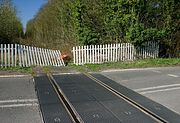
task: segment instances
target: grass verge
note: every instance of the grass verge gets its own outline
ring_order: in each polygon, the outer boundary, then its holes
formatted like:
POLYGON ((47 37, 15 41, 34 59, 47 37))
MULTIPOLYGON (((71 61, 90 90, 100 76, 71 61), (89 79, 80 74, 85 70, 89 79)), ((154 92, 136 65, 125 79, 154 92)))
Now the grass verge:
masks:
POLYGON ((47 74, 50 74, 51 73, 53 68, 51 67, 53 66, 45 66, 43 67, 42 68, 43 72, 47 74))
POLYGON ((176 58, 166 59, 157 58, 159 59, 148 59, 138 60, 126 62, 115 62, 111 63, 97 64, 87 64, 79 66, 75 65, 70 65, 70 68, 75 69, 82 72, 90 72, 90 71, 94 72, 110 69, 121 69, 136 68, 140 68, 157 67, 161 67, 176 66, 180 66, 180 59, 176 58))
POLYGON ((34 74, 33 67, 22 67, 16 66, 18 67, 10 67, 4 68, 0 68, 1 71, 12 72, 23 73, 28 74, 32 74, 33 75, 34 74))
POLYGON ((40 68, 33 66, 25 68, 17 66, 18 67, 0 68, 1 71, 13 72, 22 73, 28 74, 35 75, 37 74, 37 71, 40 71, 47 74, 49 73, 53 73, 55 69, 58 72, 62 72, 67 70, 64 68, 68 68, 70 70, 74 69, 75 71, 86 72, 96 72, 105 70, 110 69, 121 69, 136 68, 140 68, 157 67, 163 67, 176 66, 180 66, 180 59, 172 59, 174 58, 168 59, 163 59, 157 58, 159 59, 150 59, 138 60, 126 62, 115 62, 111 63, 97 64, 92 64, 78 65, 80 66, 69 64, 68 66, 60 68, 57 69, 57 67, 55 68, 51 66, 43 67, 38 67, 40 68))

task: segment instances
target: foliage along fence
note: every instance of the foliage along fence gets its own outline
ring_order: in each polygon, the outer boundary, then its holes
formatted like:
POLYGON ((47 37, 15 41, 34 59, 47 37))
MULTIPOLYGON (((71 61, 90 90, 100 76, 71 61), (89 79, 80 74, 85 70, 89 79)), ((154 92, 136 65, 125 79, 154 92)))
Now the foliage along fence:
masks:
POLYGON ((139 58, 145 59, 143 58, 157 58, 159 53, 159 46, 158 42, 147 42, 146 44, 140 47, 136 47, 132 44, 128 43, 108 44, 102 45, 95 45, 79 46, 73 47, 73 51, 72 49, 73 55, 73 60, 74 64, 78 65, 89 64, 98 64, 106 62, 110 62, 125 61, 132 61, 139 58))
POLYGON ((61 57, 61 52, 58 50, 52 50, 40 48, 28 46, 16 44, 0 44, 0 66, 3 67, 14 67, 18 66, 22 67, 37 66, 64 66, 64 62, 62 58, 61 57))

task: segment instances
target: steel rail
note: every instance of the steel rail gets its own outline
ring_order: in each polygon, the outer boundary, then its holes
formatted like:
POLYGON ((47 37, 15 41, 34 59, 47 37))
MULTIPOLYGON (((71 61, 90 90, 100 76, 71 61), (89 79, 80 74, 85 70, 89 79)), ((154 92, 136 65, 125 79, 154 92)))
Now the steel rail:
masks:
POLYGON ((137 108, 143 112, 147 115, 156 120, 157 122, 162 123, 169 123, 168 121, 161 117, 156 114, 143 106, 135 101, 126 96, 113 88, 106 84, 102 81, 94 77, 88 73, 83 73, 83 74, 95 82, 102 86, 106 89, 114 94, 120 98, 124 100, 133 106, 137 108))
POLYGON ((59 86, 56 81, 52 76, 53 75, 49 74, 47 75, 50 81, 50 82, 52 85, 60 100, 63 104, 64 106, 71 118, 74 123, 84 123, 84 122, 73 106, 63 92, 59 86))

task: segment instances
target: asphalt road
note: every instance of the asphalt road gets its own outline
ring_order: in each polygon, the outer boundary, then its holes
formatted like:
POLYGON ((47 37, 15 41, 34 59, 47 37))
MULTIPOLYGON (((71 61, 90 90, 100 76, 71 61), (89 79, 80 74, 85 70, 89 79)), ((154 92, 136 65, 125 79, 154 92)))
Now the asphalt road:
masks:
POLYGON ((102 74, 115 81, 149 98, 159 103, 176 112, 180 114, 180 97, 179 99, 180 91, 180 67, 167 67, 165 68, 153 68, 141 69, 121 70, 110 70, 101 72, 101 74, 102 74))
MULTIPOLYGON (((102 74, 115 81, 153 100, 180 114, 180 97, 179 99, 180 91, 180 67, 169 67, 165 68, 153 68, 143 69, 121 70, 111 70, 100 72, 102 74)), ((39 107, 38 101, 35 90, 33 78, 30 76, 26 76, 24 77, 0 77, 0 122, 3 123, 42 123, 42 118, 39 107)))
POLYGON ((1 75, 0 80, 0 122, 3 123, 42 123, 42 119, 39 110, 38 102, 35 91, 34 86, 33 78, 29 76, 21 77, 2 77, 1 75))
POLYGON ((41 108, 42 116, 44 120, 44 123, 73 123, 71 119, 71 118, 63 105, 63 104, 60 100, 55 90, 55 89, 49 80, 50 79, 46 76, 37 76, 39 77, 34 77, 35 82, 35 86, 37 93, 38 98, 40 107, 41 108))
MULTIPOLYGON (((124 100, 124 99, 120 98, 116 95, 106 89, 101 85, 87 76, 83 74, 76 74, 70 75, 61 75, 53 76, 57 83, 68 99, 72 105, 73 105, 77 112, 85 123, 138 123, 143 122, 156 123, 157 121, 137 108, 133 106, 129 103, 124 100)), ((104 76, 99 77, 103 79, 104 76)), ((125 90, 130 93, 129 90, 125 90)), ((118 83, 112 82, 113 83, 117 84, 118 83)))

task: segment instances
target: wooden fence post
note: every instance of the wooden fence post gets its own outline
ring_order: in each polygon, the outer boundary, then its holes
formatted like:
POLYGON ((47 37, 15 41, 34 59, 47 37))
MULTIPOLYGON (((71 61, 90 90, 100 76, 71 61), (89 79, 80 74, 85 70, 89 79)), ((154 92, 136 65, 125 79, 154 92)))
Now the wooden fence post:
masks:
POLYGON ((117 50, 117 61, 120 61, 120 43, 118 43, 117 46, 118 47, 117 50))
POLYGON ((54 50, 55 55, 57 63, 57 66, 60 66, 59 56, 58 55, 57 50, 54 50))
POLYGON ((4 65, 4 60, 3 56, 4 48, 2 43, 1 45, 1 67, 5 66, 4 65))
POLYGON ((80 64, 79 63, 79 57, 78 53, 79 55, 78 51, 78 47, 76 45, 75 49, 76 53, 76 65, 80 64))
POLYGON ((40 48, 40 56, 42 64, 42 66, 45 66, 45 61, 42 48, 40 48))
POLYGON ((15 58, 14 65, 16 68, 17 64, 17 51, 18 53, 17 49, 17 45, 16 43, 14 49, 15 47, 15 58))
POLYGON ((75 47, 73 47, 73 52, 72 50, 73 54, 73 63, 76 64, 76 58, 75 51, 75 47))
POLYGON ((56 54, 56 50, 53 50, 54 54, 54 58, 56 65, 54 66, 58 66, 58 58, 56 54))
MULTIPOLYGON (((65 66, 64 59, 63 61, 62 57, 60 57, 61 62, 61 66, 65 66)), ((62 56, 60 50, 58 50, 59 55, 62 56)))
POLYGON ((89 53, 90 55, 89 45, 86 46, 87 50, 87 63, 89 63, 90 57, 89 53))
POLYGON ((79 60, 79 64, 80 66, 82 62, 81 61, 81 49, 79 45, 78 50, 78 54, 79 58, 78 56, 79 60))
POLYGON ((11 65, 10 66, 14 67, 14 46, 15 45, 11 44, 11 49, 10 47, 11 53, 11 65))
POLYGON ((81 63, 83 66, 84 62, 84 50, 82 45, 81 47, 81 63))
POLYGON ((31 67, 33 65, 33 61, 32 50, 30 46, 28 46, 28 49, 30 57, 30 61, 29 62, 31 67))
POLYGON ((99 65, 100 62, 101 54, 100 51, 101 53, 100 45, 97 45, 97 62, 99 65))
POLYGON ((87 46, 85 46, 83 47, 84 51, 84 64, 88 63, 87 62, 87 46))
POLYGON ((31 66, 30 58, 29 53, 29 49, 27 45, 26 47, 26 51, 27 57, 26 55, 27 65, 28 67, 31 66))
POLYGON ((46 61, 46 65, 49 66, 50 64, 48 53, 47 49, 44 49, 45 57, 46 61))
POLYGON ((31 47, 33 60, 33 65, 37 65, 37 60, 36 51, 35 47, 31 47))
POLYGON ((35 55, 35 65, 39 65, 38 55, 36 54, 38 54, 37 49, 36 47, 32 48, 35 50, 33 50, 35 55))
POLYGON ((9 49, 7 49, 8 51, 7 55, 8 53, 8 67, 12 66, 10 64, 11 60, 10 62, 10 54, 11 56, 10 51, 10 45, 9 43, 7 48, 9 49))
POLYGON ((102 58, 102 62, 100 63, 102 63, 106 62, 106 58, 107 54, 106 56, 107 52, 106 48, 108 48, 106 46, 108 45, 104 44, 102 45, 103 49, 102 58))
POLYGON ((44 61, 44 66, 47 66, 48 65, 47 61, 46 52, 45 54, 45 50, 46 49, 42 48, 42 53, 44 61))
POLYGON ((97 45, 94 45, 94 52, 95 50, 94 55, 94 63, 97 63, 97 45))
POLYGON ((4 44, 4 48, 5 52, 4 50, 5 56, 4 54, 5 64, 5 69, 7 66, 7 53, 6 44, 4 44))
POLYGON ((112 60, 114 63, 115 60, 115 56, 114 58, 115 54, 115 44, 112 44, 112 60))
POLYGON ((52 66, 56 65, 55 64, 53 59, 52 50, 49 50, 50 54, 50 55, 52 66))
POLYGON ((51 50, 47 49, 48 58, 50 66, 51 64, 52 66, 51 54, 50 56, 50 51, 51 50))

